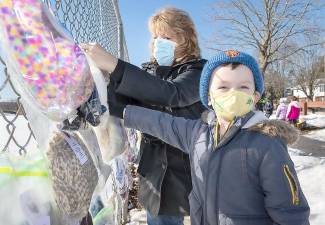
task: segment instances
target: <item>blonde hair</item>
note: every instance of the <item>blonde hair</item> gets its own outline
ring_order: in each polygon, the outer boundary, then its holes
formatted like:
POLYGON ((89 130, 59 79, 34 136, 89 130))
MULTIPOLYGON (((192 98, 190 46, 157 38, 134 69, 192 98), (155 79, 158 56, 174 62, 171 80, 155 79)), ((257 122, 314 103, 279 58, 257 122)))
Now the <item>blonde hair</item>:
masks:
MULTIPOLYGON (((174 64, 178 64, 194 59, 200 58, 200 48, 199 48, 197 35, 194 24, 189 15, 185 11, 171 7, 163 8, 154 15, 150 17, 149 22, 149 29, 152 34, 163 33, 168 33, 173 32, 180 37, 182 41, 177 45, 175 52, 175 59, 174 64)), ((154 61, 153 52, 153 39, 151 42, 151 60, 154 61)))

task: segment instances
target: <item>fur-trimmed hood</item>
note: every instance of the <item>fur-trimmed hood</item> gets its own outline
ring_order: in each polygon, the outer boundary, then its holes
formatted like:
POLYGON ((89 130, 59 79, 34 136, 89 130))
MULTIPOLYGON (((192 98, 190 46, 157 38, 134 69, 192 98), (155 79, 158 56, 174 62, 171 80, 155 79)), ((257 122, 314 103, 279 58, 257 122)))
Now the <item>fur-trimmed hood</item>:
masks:
POLYGON ((295 128, 284 121, 278 120, 273 119, 271 120, 265 117, 263 113, 259 111, 255 111, 254 114, 247 122, 243 127, 244 129, 248 129, 254 131, 256 131, 268 136, 273 137, 278 137, 288 144, 292 144, 296 142, 298 140, 299 136, 299 131, 295 128))
POLYGON ((299 132, 297 129, 283 121, 279 120, 265 120, 260 122, 249 128, 247 129, 254 131, 256 131, 268 136, 273 137, 278 137, 280 138, 288 144, 292 144, 296 142, 298 140, 299 136, 299 132))
MULTIPOLYGON (((247 129, 253 131, 259 132, 270 137, 278 137, 288 144, 292 144, 296 142, 298 140, 299 136, 299 130, 298 130, 284 121, 278 120, 273 119, 271 120, 266 117, 265 116, 263 112, 259 111, 254 111, 254 115, 242 126, 242 129, 247 129)), ((210 111, 208 114, 202 115, 202 119, 209 124, 215 124, 216 122, 216 117, 214 112, 210 111)))

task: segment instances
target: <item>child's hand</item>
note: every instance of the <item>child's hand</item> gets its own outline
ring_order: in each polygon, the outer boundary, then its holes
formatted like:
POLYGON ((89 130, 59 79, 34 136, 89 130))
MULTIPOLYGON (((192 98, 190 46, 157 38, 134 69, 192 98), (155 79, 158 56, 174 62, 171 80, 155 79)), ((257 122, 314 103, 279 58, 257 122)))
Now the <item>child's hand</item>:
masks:
POLYGON ((106 71, 110 72, 109 73, 113 72, 117 64, 118 60, 118 59, 109 53, 102 47, 99 44, 95 43, 91 43, 85 44, 87 43, 83 43, 79 45, 91 59, 92 59, 99 69, 106 71))

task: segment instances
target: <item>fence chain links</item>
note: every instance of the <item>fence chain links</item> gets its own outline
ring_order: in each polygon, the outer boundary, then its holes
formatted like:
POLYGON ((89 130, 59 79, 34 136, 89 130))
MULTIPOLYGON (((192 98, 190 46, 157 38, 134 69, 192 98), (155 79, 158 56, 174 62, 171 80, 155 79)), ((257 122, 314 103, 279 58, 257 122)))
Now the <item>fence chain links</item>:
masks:
MULTIPOLYGON (((117 0, 89 0, 85 1, 73 0, 44 0, 51 7, 59 21, 64 25, 66 29, 70 31, 72 36, 77 43, 90 42, 97 42, 112 54, 128 61, 128 56, 120 16, 118 9, 117 0)), ((21 154, 25 154, 31 141, 34 137, 22 105, 20 102, 20 96, 12 84, 5 61, 0 54, 0 125, 5 126, 5 130, 8 134, 1 134, 0 152, 7 151, 10 145, 10 151, 17 151, 21 154), (17 135, 17 127, 15 123, 22 118, 26 121, 27 125, 23 133, 26 137, 22 138, 17 135), (4 137, 7 140, 3 141, 4 137)))

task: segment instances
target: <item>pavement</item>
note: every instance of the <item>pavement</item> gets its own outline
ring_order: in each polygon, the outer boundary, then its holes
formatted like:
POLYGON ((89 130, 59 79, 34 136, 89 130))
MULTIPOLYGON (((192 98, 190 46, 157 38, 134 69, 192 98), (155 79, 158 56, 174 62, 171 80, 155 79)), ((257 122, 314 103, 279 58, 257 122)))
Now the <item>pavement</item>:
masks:
POLYGON ((311 155, 317 157, 325 157, 325 142, 320 140, 313 139, 302 135, 296 143, 290 146, 291 147, 296 149, 303 150, 306 154, 311 155))

